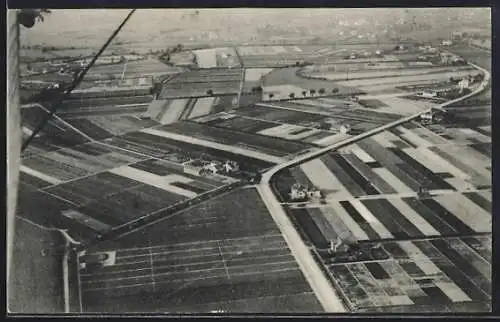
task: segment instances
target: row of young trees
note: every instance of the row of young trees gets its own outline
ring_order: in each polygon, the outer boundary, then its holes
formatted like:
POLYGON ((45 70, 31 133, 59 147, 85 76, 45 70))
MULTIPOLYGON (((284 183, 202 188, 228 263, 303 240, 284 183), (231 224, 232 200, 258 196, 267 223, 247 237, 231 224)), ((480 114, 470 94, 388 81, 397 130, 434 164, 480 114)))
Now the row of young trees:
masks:
MULTIPOLYGON (((308 91, 302 91, 302 97, 306 97, 309 92, 311 96, 316 94, 316 92, 321 95, 327 94, 326 93, 326 89, 322 88, 320 88, 320 89, 316 91, 316 89, 311 89, 308 91)), ((262 87, 258 86, 259 87, 254 87, 250 90, 253 94, 257 93, 261 93, 263 91, 262 87)), ((214 93, 212 89, 208 89, 206 93, 211 96, 215 94, 214 93)), ((340 91, 339 90, 338 88, 333 88, 331 92, 333 93, 331 94, 336 94, 340 91)), ((292 93, 289 94, 289 97, 293 99, 294 98, 296 97, 296 94, 292 92, 292 93)), ((273 98, 275 94, 271 93, 270 92, 269 97, 269 98, 273 98)))
MULTIPOLYGON (((301 92, 302 96, 305 97, 306 97, 308 93, 312 96, 316 94, 317 93, 321 95, 322 95, 326 94, 326 90, 323 88, 321 88, 316 91, 316 89, 311 89, 308 91, 305 90, 301 92)), ((339 90, 338 88, 333 88, 331 92, 333 93, 331 94, 336 94, 340 91, 339 90)), ((289 94, 289 97, 293 99, 294 98, 296 97, 296 94, 292 92, 292 93, 289 94)), ((275 94, 271 93, 269 95, 270 98, 273 98, 275 94)))

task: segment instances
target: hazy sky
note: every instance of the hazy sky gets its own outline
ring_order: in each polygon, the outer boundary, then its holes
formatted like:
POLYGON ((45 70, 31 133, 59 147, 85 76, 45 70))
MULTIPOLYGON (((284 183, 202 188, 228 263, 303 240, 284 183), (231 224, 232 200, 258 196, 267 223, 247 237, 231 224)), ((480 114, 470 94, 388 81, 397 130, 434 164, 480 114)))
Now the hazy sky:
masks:
MULTIPOLYGON (((437 13, 445 18, 451 14, 464 14, 474 12, 483 12, 483 16, 487 18, 489 9, 467 8, 406 9, 398 8, 351 8, 345 9, 327 8, 309 9, 301 8, 293 9, 271 8, 239 8, 235 9, 199 9, 198 17, 194 18, 195 9, 138 9, 119 35, 120 39, 129 39, 135 42, 146 42, 159 37, 167 37, 169 31, 180 28, 194 34, 213 29, 226 29, 236 32, 244 26, 255 28, 267 24, 279 26, 285 28, 289 25, 298 26, 310 26, 314 28, 321 28, 321 24, 343 20, 354 20, 360 18, 390 20, 394 21, 402 17, 413 15, 422 15, 426 12, 437 13)), ((45 43, 55 45, 68 45, 68 39, 83 44, 101 44, 128 13, 128 9, 57 9, 47 16, 44 22, 31 29, 22 28, 21 37, 23 43, 35 44, 45 43)))

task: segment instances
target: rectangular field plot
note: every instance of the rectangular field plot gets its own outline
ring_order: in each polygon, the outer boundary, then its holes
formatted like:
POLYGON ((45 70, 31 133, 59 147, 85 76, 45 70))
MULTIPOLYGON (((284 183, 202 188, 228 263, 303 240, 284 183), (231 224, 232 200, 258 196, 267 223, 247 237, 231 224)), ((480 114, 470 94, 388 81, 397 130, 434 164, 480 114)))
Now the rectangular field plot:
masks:
POLYGON ((296 142, 290 142, 286 140, 268 137, 259 135, 244 133, 238 131, 211 127, 206 125, 190 122, 178 122, 178 123, 160 127, 162 130, 183 135, 194 136, 194 137, 232 146, 238 146, 248 148, 253 150, 260 151, 276 156, 282 156, 309 148, 309 145, 296 142))
POLYGON ((130 115, 106 115, 104 116, 92 116, 86 117, 87 120, 96 126, 97 126, 114 135, 121 135, 125 133, 139 130, 145 128, 151 127, 159 123, 153 120, 140 119, 137 117, 130 115))
MULTIPOLYGON (((212 120, 204 123, 213 126, 231 129, 252 133, 256 133, 275 126, 280 124, 276 123, 263 120, 244 117, 235 116, 228 119, 221 118, 212 120)), ((223 114, 220 116, 227 115, 228 114, 223 114)))
POLYGON ((121 165, 139 161, 145 158, 138 155, 112 149, 94 144, 82 145, 72 148, 61 149, 57 151, 47 153, 43 155, 36 155, 23 160, 23 166, 27 169, 24 171, 43 179, 48 180, 54 184, 99 172, 121 165), (53 177, 54 181, 49 179, 53 177))
POLYGON ((268 121, 274 121, 282 123, 286 123, 300 125, 307 124, 313 122, 318 122, 326 118, 325 116, 316 114, 306 113, 298 111, 289 110, 274 108, 266 106, 257 105, 250 107, 237 109, 232 113, 244 116, 258 119, 268 121))
POLYGON ((174 140, 170 138, 139 132, 128 133, 120 137, 114 137, 109 143, 115 146, 120 147, 143 154, 146 154, 156 158, 166 159, 179 164, 194 159, 199 158, 203 155, 208 158, 216 160, 227 159, 238 162, 242 168, 246 169, 263 168, 269 168, 272 164, 269 159, 268 161, 253 157, 198 144, 192 142, 174 140))
POLYGON ((146 310, 150 312, 209 312, 213 310, 222 309, 232 312, 253 312, 304 311, 321 312, 321 307, 311 291, 288 248, 258 195, 254 189, 240 189, 211 201, 174 215, 142 230, 92 248, 89 253, 100 253, 104 251, 116 252, 116 259, 113 264, 97 268, 85 268, 80 271, 84 312, 136 312, 146 310), (298 299, 303 299, 304 303, 296 305, 298 299))
POLYGON ((469 246, 464 238, 443 238, 427 241, 384 242, 382 246, 392 256, 388 260, 365 263, 333 264, 328 267, 340 287, 344 296, 354 312, 423 313, 430 312, 485 312, 491 310, 491 262, 483 258, 476 250, 469 246))

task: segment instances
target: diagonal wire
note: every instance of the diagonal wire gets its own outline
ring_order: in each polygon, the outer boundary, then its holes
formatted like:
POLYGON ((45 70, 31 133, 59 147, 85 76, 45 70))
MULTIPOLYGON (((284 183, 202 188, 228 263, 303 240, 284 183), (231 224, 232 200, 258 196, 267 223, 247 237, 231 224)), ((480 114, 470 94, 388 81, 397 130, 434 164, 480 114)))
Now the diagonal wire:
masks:
POLYGON ((50 112, 47 114, 45 116, 33 132, 23 144, 21 150, 24 151, 37 134, 42 130, 47 123, 52 117, 63 101, 70 95, 71 91, 77 87, 83 79, 89 70, 95 63, 100 56, 101 55, 127 22, 136 10, 137 9, 132 9, 123 21, 118 27, 111 35, 106 42, 85 68, 79 73, 72 82, 65 90, 62 95, 60 95, 50 107, 50 112))

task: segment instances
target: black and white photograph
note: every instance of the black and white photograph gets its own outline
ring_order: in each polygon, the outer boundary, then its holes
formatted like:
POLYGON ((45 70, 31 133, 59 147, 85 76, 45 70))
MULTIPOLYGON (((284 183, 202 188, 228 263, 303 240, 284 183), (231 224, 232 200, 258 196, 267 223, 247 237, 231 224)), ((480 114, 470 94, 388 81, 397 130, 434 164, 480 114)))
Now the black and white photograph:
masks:
POLYGON ((492 312, 492 129, 491 125, 492 43, 491 8, 481 7, 381 8, 293 8, 7 9, 7 103, 7 314, 129 315, 133 314, 222 316, 262 314, 275 315, 443 314, 448 315, 492 312))

